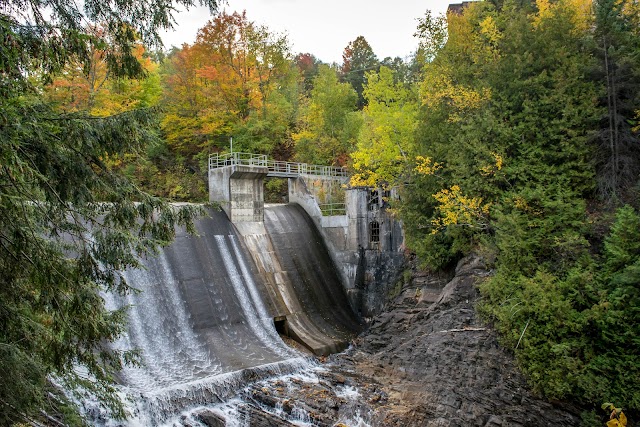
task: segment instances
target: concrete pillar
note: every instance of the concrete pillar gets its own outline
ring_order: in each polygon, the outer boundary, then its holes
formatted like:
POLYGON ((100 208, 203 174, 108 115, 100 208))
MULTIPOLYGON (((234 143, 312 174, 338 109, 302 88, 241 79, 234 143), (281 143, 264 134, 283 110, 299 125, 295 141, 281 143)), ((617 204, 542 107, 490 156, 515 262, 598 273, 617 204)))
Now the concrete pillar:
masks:
POLYGON ((209 200, 220 204, 232 223, 236 224, 242 222, 264 222, 264 179, 268 172, 268 167, 237 165, 214 169, 209 171, 209 200))

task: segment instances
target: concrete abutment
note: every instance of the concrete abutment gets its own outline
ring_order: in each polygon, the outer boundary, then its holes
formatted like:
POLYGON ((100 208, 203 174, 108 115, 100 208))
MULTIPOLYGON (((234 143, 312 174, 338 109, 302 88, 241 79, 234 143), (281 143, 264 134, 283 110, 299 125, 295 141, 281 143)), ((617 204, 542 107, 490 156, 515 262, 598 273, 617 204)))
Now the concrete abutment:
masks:
MULTIPOLYGON (((394 191, 384 192, 380 189, 364 188, 346 188, 346 178, 333 178, 299 175, 288 179, 289 202, 300 205, 316 225, 332 259, 352 308, 361 318, 370 318, 382 310, 393 287, 400 279, 404 266, 404 237, 401 223, 388 210, 388 200, 395 197, 394 191), (318 202, 332 188, 344 188, 344 215, 324 215, 318 202)), ((209 170, 209 196, 211 202, 218 202, 231 220, 239 229, 244 229, 252 223, 259 225, 264 222, 264 180, 270 171, 264 166, 231 165, 209 170)))

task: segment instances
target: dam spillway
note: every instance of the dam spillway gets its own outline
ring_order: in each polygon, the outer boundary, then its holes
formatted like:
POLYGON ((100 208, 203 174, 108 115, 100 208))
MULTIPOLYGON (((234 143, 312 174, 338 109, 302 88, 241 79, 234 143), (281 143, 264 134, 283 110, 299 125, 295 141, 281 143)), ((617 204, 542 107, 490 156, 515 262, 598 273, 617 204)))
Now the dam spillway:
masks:
POLYGON ((299 207, 291 205, 268 208, 266 224, 257 234, 242 236, 222 212, 212 211, 195 222, 197 237, 179 231, 174 242, 154 256, 143 260, 145 269, 124 272, 129 284, 141 292, 122 297, 106 296, 107 304, 113 308, 129 306, 129 329, 116 344, 117 349, 139 349, 143 366, 124 368, 120 380, 135 402, 131 410, 138 425, 159 425, 191 408, 222 403, 250 381, 293 372, 311 365, 308 358, 284 344, 276 329, 274 318, 285 323, 292 336, 314 352, 324 354, 344 348, 360 327, 349 307, 331 261, 313 223, 299 207), (261 245, 270 248, 269 254, 255 253, 261 245), (270 265, 270 273, 264 268, 265 263, 270 265))
MULTIPOLYGON (((309 340, 317 340, 324 343, 324 347, 311 348, 316 354, 325 354, 343 350, 349 341, 361 329, 347 301, 347 297, 323 239, 311 219, 299 205, 292 204, 283 206, 273 206, 265 208, 265 224, 268 235, 273 243, 277 257, 280 261, 282 270, 286 273, 299 303, 299 309, 290 316, 289 322, 294 330, 296 325, 301 334, 305 334, 309 340)), ((305 342, 305 338, 299 337, 300 341, 305 342)))

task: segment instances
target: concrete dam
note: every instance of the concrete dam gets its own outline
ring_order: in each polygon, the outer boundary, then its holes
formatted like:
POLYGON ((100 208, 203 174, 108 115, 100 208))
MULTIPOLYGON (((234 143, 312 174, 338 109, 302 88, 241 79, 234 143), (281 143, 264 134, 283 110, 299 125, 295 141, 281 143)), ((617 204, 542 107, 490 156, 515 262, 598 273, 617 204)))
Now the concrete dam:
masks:
POLYGON ((213 211, 196 222, 198 237, 179 232, 175 241, 156 256, 143 261, 146 269, 125 272, 127 280, 142 292, 122 297, 109 296, 107 303, 113 308, 129 305, 129 330, 115 345, 121 349, 140 349, 143 367, 128 367, 121 374, 121 380, 130 394, 137 396, 133 412, 138 425, 161 425, 189 408, 222 403, 248 382, 265 377, 295 372, 311 365, 310 358, 284 344, 278 332, 291 336, 315 354, 324 355, 344 349, 352 337, 361 330, 361 324, 351 309, 325 246, 310 219, 298 205, 266 208, 265 227, 243 238, 223 212, 213 211))
MULTIPOLYGON (((110 419, 107 414, 93 413, 90 404, 87 409, 95 425, 114 426, 203 425, 192 419, 183 423, 178 418, 200 407, 223 406, 248 384, 264 379, 307 371, 316 365, 310 354, 323 356, 343 350, 363 328, 362 314, 367 312, 367 297, 362 295, 364 276, 373 276, 365 267, 367 256, 361 246, 356 252, 347 247, 336 248, 336 220, 323 228, 321 219, 313 218, 312 196, 305 201, 299 192, 291 197, 300 203, 269 206, 261 200, 262 182, 257 182, 264 173, 246 168, 233 178, 234 171, 225 171, 227 182, 220 180, 227 189, 235 187, 242 200, 229 210, 229 202, 223 211, 211 209, 194 223, 198 234, 194 236, 179 230, 174 242, 155 256, 142 260, 145 269, 124 272, 129 283, 142 292, 124 296, 105 295, 107 306, 114 309, 128 306, 129 329, 115 345, 118 350, 138 349, 143 366, 124 368, 119 378, 131 418, 123 424, 110 419), (284 344, 283 335, 307 349, 303 352, 284 344)), ((227 425, 240 425, 233 422, 234 414, 226 414, 227 425)), ((300 184, 291 183, 290 188, 299 190, 300 184)), ((374 252, 381 253, 379 241, 374 252)))

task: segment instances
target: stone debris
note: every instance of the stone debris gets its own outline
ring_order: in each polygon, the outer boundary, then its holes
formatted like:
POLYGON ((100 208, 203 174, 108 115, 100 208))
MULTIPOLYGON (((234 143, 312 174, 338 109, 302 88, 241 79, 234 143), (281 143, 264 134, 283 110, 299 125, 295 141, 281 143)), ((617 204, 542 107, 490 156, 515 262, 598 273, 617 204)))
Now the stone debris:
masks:
MULTIPOLYGON (((444 285, 433 303, 427 304, 423 298, 408 298, 405 292, 400 293, 385 312, 373 318, 367 331, 360 335, 347 351, 323 359, 323 367, 317 383, 300 381, 252 391, 251 402, 255 408, 277 408, 290 419, 294 412, 305 415, 310 424, 318 426, 368 426, 401 427, 409 426, 450 427, 474 426, 483 427, 513 426, 526 427, 579 426, 579 417, 568 408, 544 401, 530 392, 510 353, 498 345, 497 335, 490 327, 481 323, 473 309, 479 295, 475 284, 490 273, 479 257, 472 256, 460 261, 454 278, 444 285), (348 398, 340 391, 353 387, 355 397, 348 398)), ((420 275, 421 287, 429 282, 433 292, 435 281, 420 275)))

